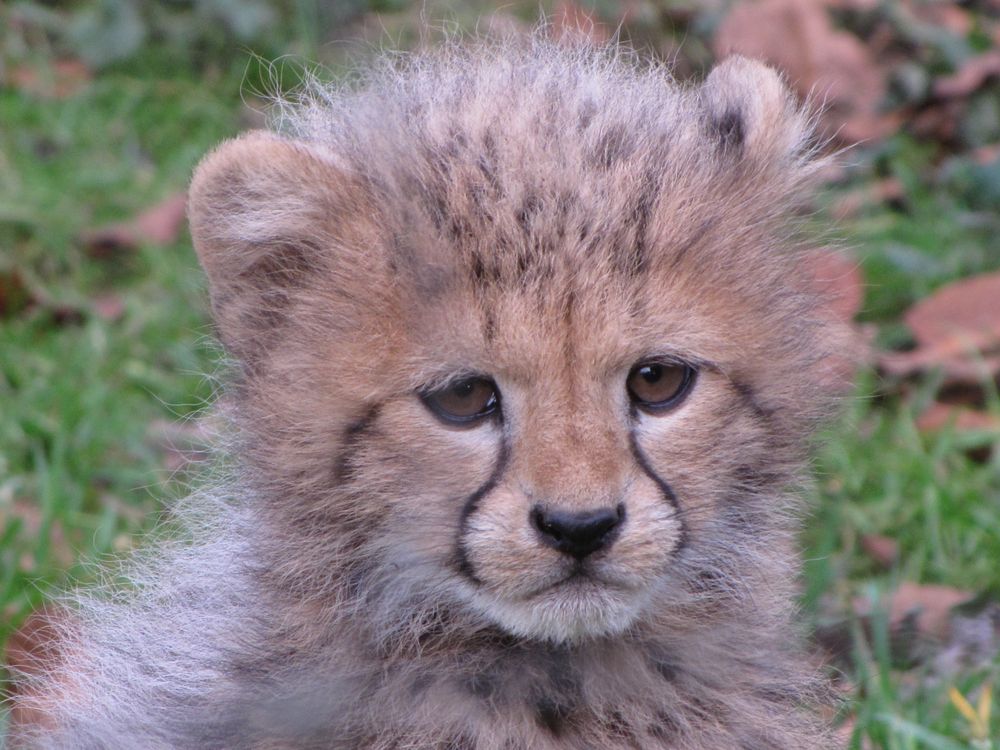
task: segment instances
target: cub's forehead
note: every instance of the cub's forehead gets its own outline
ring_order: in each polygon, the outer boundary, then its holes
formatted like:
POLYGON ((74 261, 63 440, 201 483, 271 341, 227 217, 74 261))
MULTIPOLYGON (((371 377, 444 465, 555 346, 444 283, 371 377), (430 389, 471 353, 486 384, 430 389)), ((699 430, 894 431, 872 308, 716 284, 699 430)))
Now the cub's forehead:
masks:
POLYGON ((647 240, 667 186, 675 192, 687 191, 689 203, 704 190, 691 184, 707 175, 717 147, 710 144, 710 117, 698 107, 696 93, 673 84, 664 72, 627 73, 610 63, 573 66, 570 53, 493 60, 470 59, 468 72, 442 63, 432 71, 411 72, 396 89, 360 93, 357 107, 351 107, 352 119, 377 118, 368 128, 356 121, 349 124, 359 134, 348 149, 335 149, 355 173, 364 174, 387 209, 383 220, 393 227, 397 246, 420 259, 464 265, 477 279, 505 283, 526 278, 545 279, 565 265, 633 275, 644 271, 647 240))
MULTIPOLYGON (((251 374, 265 373, 280 350, 304 351, 315 343, 335 352, 427 351, 426 357, 476 368, 476 351, 526 361, 569 350, 600 366, 666 347, 705 356, 705 342, 747 339, 746 320, 785 320, 806 303, 791 303, 787 221, 790 205, 815 172, 807 111, 798 106, 775 72, 761 64, 735 57, 721 64, 697 87, 680 86, 659 64, 642 65, 618 48, 564 47, 535 39, 525 44, 474 44, 383 66, 356 90, 318 86, 288 110, 283 135, 252 134, 225 144, 201 163, 190 189, 189 212, 193 239, 210 282, 215 317, 224 343, 251 374)), ((784 328, 778 324, 759 326, 765 339, 784 328)))
POLYGON ((739 335, 728 323, 725 305, 738 313, 738 303, 724 301, 688 279, 661 280, 650 277, 614 276, 591 266, 558 269, 544 276, 525 276, 511 283, 486 282, 473 276, 452 275, 452 283, 441 283, 436 297, 412 296, 404 307, 408 313, 400 319, 409 355, 421 368, 447 376, 462 370, 481 372, 531 383, 571 367, 581 376, 597 380, 618 375, 645 357, 671 355, 690 361, 726 361, 739 335))
POLYGON ((603 306, 586 317, 642 317, 648 296, 655 309, 669 308, 671 300, 656 299, 649 289, 672 283, 671 277, 701 277, 706 284, 739 286, 747 273, 785 265, 770 249, 778 243, 768 232, 787 209, 789 191, 797 186, 805 168, 805 119, 773 72, 758 64, 739 60, 722 66, 698 89, 677 84, 661 65, 637 65, 610 52, 542 45, 457 50, 399 70, 383 70, 369 86, 298 112, 298 135, 323 146, 342 170, 358 179, 384 238, 394 282, 415 304, 441 298, 460 299, 467 286, 477 290, 476 305, 493 298, 499 311, 484 311, 488 332, 524 294, 550 299, 597 295, 603 306))

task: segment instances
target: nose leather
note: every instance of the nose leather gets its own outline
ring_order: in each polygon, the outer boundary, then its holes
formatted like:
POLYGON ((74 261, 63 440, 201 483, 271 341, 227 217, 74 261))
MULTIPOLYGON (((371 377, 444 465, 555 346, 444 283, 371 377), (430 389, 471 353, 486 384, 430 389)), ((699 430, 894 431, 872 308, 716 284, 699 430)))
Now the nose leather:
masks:
POLYGON ((577 512, 554 510, 547 510, 540 506, 535 506, 531 512, 531 521, 545 544, 579 560, 611 545, 624 518, 624 506, 620 504, 614 508, 603 508, 577 512))

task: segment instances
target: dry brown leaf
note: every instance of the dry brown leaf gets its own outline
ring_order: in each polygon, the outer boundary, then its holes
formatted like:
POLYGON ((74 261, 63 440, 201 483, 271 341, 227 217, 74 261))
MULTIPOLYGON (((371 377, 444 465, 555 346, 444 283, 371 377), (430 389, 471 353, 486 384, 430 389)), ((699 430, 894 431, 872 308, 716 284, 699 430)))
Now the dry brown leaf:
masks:
MULTIPOLYGON (((880 355, 878 359, 878 367, 886 374, 898 377, 909 377, 926 371, 940 369, 945 377, 945 383, 950 386, 955 385, 977 386, 985 380, 1000 374, 1000 355, 971 358, 966 353, 976 348, 977 340, 975 336, 962 339, 956 339, 943 345, 922 348, 909 352, 891 352, 880 355)), ((978 338, 978 341, 984 344, 997 341, 995 336, 978 338)))
POLYGON ((125 310, 125 305, 123 299, 119 296, 115 294, 107 294, 96 297, 92 302, 91 307, 94 313, 100 318, 109 321, 115 321, 119 320, 123 317, 125 310))
POLYGON ((920 416, 916 422, 919 429, 926 432, 934 432, 948 428, 953 429, 957 432, 995 432, 1000 434, 1000 419, 992 414, 963 406, 942 403, 935 401, 920 416))
POLYGON ((918 345, 913 351, 887 353, 880 357, 879 365, 887 374, 907 376, 929 369, 941 367, 949 383, 977 384, 986 378, 1000 374, 1000 271, 959 281, 948 285, 911 307, 903 317, 918 345))
POLYGON ((935 106, 928 107, 914 114, 909 121, 907 129, 916 136, 922 139, 951 142, 959 137, 959 128, 966 111, 965 102, 959 99, 939 101, 935 106))
POLYGON ((860 547, 870 559, 882 568, 890 568, 899 560, 899 545, 894 539, 881 535, 868 534, 860 536, 860 547))
POLYGON ((790 82, 802 96, 815 96, 823 105, 823 120, 828 131, 848 143, 881 137, 895 129, 895 121, 880 114, 879 109, 886 91, 885 76, 869 48, 856 37, 834 26, 823 3, 812 0, 743 0, 734 5, 722 22, 713 41, 713 51, 719 59, 734 52, 764 59, 786 72, 790 82))
POLYGON ((839 221, 852 218, 858 214, 863 208, 901 200, 905 197, 905 189, 902 183, 896 178, 885 178, 867 184, 842 195, 831 207, 831 215, 839 221))
POLYGON ((938 28, 946 29, 956 36, 964 38, 973 31, 975 24, 971 13, 952 2, 917 2, 910 6, 915 16, 926 23, 938 28))
POLYGON ((186 217, 186 194, 182 192, 172 195, 139 215, 134 222, 135 228, 141 240, 157 244, 169 244, 177 240, 186 217))
MULTIPOLYGON (((56 325, 76 325, 84 322, 88 310, 73 302, 68 302, 54 297, 43 287, 30 283, 16 267, 9 269, 0 269, 0 319, 18 314, 26 309, 41 310, 49 314, 56 325)), ((108 312, 107 303, 99 299, 93 307, 93 312, 102 315, 108 312)))
POLYGON ((17 737, 19 727, 29 728, 45 726, 47 722, 46 716, 39 710, 18 700, 19 696, 29 695, 31 689, 23 680, 57 671, 65 656, 59 636, 59 631, 65 628, 69 621, 70 615, 67 610, 49 605, 32 613, 17 630, 13 632, 6 642, 2 661, 14 675, 9 688, 11 699, 11 711, 9 715, 11 737, 17 737))
POLYGON ((57 99, 66 98, 80 91, 92 78, 92 73, 84 63, 78 60, 65 59, 57 61, 47 66, 36 66, 20 65, 11 70, 8 77, 8 84, 22 93, 40 98, 57 99))
POLYGON ((604 44, 609 38, 609 32, 607 26, 599 21, 596 14, 592 9, 588 9, 571 0, 563 0, 556 4, 552 16, 551 27, 553 36, 559 38, 568 35, 577 35, 581 34, 596 44, 604 44))
POLYGON ((966 61, 960 69, 952 75, 940 78, 933 84, 933 92, 935 96, 942 98, 952 98, 968 96, 981 88, 988 79, 1000 75, 1000 50, 990 50, 966 61))
MULTIPOLYGON (((973 593, 948 586, 907 582, 903 582, 887 598, 890 630, 898 632, 903 629, 911 630, 914 636, 930 638, 943 641, 948 637, 953 608, 974 599, 973 593)), ((869 617, 874 609, 872 601, 866 598, 858 598, 854 604, 856 614, 862 617, 869 617)))
POLYGON ((969 601, 974 597, 973 593, 946 586, 903 582, 892 595, 890 601, 890 628, 896 628, 906 620, 915 624, 920 634, 943 640, 948 637, 952 608, 969 601))
POLYGON ((54 627, 63 612, 50 607, 32 612, 18 629, 14 631, 6 641, 4 656, 4 664, 26 674, 36 674, 40 672, 39 668, 46 655, 51 653, 55 631, 54 627))
POLYGON ((823 385, 831 392, 841 394, 851 389, 858 367, 871 360, 870 346, 865 332, 852 322, 860 309, 863 298, 863 281, 858 263, 842 252, 827 247, 806 253, 803 260, 813 292, 821 296, 824 305, 819 312, 848 325, 830 328, 831 332, 838 340, 828 342, 830 355, 824 360, 823 385))
POLYGON ((986 165, 991 163, 1000 159, 1000 144, 991 144, 974 149, 970 154, 973 161, 980 165, 986 165))
POLYGON ((877 9, 881 0, 827 0, 826 5, 831 8, 859 12, 867 12, 877 9))
POLYGON ((186 193, 177 193, 154 205, 131 220, 110 225, 84 234, 82 240, 90 255, 94 257, 105 257, 113 255, 124 250, 132 250, 145 243, 163 245, 175 242, 178 238, 186 216, 186 193))
POLYGON ((0 269, 0 318, 13 316, 31 304, 36 301, 28 287, 22 275, 17 268, 0 269))
POLYGON ((973 277, 955 282, 940 289, 932 295, 911 307, 904 316, 904 320, 920 346, 930 346, 952 341, 957 336, 1000 336, 1000 272, 973 277))
POLYGON ((825 248, 812 251, 804 258, 812 275, 816 291, 825 298, 831 311, 838 317, 850 323, 861 309, 864 295, 863 287, 864 283, 859 264, 843 252, 833 249, 825 248))

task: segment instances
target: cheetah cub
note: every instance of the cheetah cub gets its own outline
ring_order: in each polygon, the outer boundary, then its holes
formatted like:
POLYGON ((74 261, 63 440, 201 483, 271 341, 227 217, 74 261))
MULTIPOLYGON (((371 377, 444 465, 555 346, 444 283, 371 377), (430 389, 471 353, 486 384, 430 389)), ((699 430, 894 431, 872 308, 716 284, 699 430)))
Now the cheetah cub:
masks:
POLYGON ((254 132, 223 144, 199 165, 190 192, 191 234, 208 278, 218 335, 236 367, 224 408, 233 437, 233 482, 196 500, 190 540, 165 545, 133 568, 130 587, 81 602, 65 665, 39 702, 49 727, 28 743, 51 748, 288 748, 484 750, 671 748, 690 750, 797 750, 827 747, 826 734, 812 712, 826 692, 797 646, 792 626, 798 486, 812 429, 829 404, 830 355, 844 334, 810 290, 790 215, 818 169, 810 118, 772 69, 737 56, 720 63, 699 87, 679 85, 664 68, 622 51, 537 41, 469 44, 385 62, 353 91, 319 86, 283 114, 280 133, 254 132))

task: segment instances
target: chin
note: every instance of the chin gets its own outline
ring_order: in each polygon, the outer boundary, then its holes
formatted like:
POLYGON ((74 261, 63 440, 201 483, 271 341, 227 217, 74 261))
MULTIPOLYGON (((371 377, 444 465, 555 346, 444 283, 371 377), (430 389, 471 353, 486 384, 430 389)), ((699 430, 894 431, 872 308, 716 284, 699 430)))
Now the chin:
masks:
POLYGON ((639 592, 617 588, 585 578, 575 578, 529 596, 517 599, 499 599, 485 592, 476 592, 471 603, 479 613, 510 634, 521 638, 570 645, 586 641, 620 635, 633 625, 646 608, 648 597, 639 592))

